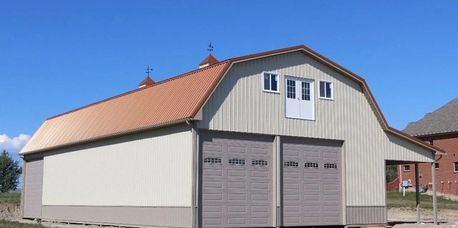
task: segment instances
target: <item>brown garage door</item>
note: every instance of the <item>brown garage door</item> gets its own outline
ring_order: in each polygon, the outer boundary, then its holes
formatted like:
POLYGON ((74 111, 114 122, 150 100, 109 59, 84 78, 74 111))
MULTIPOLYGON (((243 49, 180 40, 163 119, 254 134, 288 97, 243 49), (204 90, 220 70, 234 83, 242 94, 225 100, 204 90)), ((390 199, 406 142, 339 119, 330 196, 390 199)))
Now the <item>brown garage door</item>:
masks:
POLYGON ((202 223, 203 227, 272 227, 272 167, 273 137, 230 133, 220 133, 208 131, 200 134, 202 157, 201 161, 202 173, 202 223))
POLYGON ((283 182, 282 190, 283 206, 283 222, 284 226, 336 225, 342 224, 341 170, 341 142, 322 140, 314 140, 299 138, 285 138, 281 139, 282 145, 282 162, 283 174, 282 178, 283 182))

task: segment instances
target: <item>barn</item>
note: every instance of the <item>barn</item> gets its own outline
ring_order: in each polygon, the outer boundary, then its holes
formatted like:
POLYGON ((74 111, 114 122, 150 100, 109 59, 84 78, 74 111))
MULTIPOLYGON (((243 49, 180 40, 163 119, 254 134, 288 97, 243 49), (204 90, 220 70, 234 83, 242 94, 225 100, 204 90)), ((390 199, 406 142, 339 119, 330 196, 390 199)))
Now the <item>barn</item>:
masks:
POLYGON ((147 78, 135 90, 49 118, 44 122, 21 152, 25 168, 22 210, 24 218, 88 224, 159 227, 281 227, 386 224, 385 164, 431 163, 439 149, 389 127, 364 79, 305 46, 301 45, 219 61, 211 55, 202 61, 197 69, 159 82, 147 78))

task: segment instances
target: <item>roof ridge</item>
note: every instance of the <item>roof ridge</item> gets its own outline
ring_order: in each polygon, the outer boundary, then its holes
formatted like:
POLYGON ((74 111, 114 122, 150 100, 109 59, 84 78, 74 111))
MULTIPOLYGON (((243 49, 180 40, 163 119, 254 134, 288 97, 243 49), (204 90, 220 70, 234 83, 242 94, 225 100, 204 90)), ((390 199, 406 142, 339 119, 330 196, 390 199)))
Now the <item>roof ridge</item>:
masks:
POLYGON ((456 114, 458 110, 458 97, 456 97, 432 111, 425 113, 423 117, 415 121, 409 122, 406 126, 403 131, 416 136, 422 136, 433 135, 446 134, 456 132, 458 132, 458 128, 456 127, 458 122, 453 118, 456 114))
POLYGON ((139 88, 132 90, 113 96, 94 102, 62 113, 46 118, 46 120, 50 120, 64 115, 84 109, 92 106, 112 100, 121 97, 134 93, 149 89, 155 88, 155 87, 171 81, 185 77, 202 71, 205 70, 211 69, 213 67, 220 65, 224 63, 228 63, 230 61, 226 60, 215 64, 205 67, 187 72, 168 78, 161 81, 156 82, 154 85, 147 87, 139 88))
MULTIPOLYGON (((438 111, 446 109, 450 107, 450 105, 454 104, 454 103, 458 102, 458 97, 456 98, 455 98, 449 101, 443 105, 442 105, 438 108, 431 112, 428 112, 425 116, 425 118, 427 114, 428 115, 438 112, 438 111)), ((423 116, 422 120, 424 118, 423 116)))
POLYGON ((225 60, 220 62, 219 62, 215 64, 204 67, 180 74, 163 80, 161 81, 156 82, 156 83, 153 87, 167 82, 187 76, 190 74, 194 74, 204 70, 207 70, 222 64, 224 63, 228 63, 231 61, 227 60, 225 60))
MULTIPOLYGON (((425 120, 425 118, 429 117, 434 114, 449 107, 449 105, 453 104, 458 102, 458 97, 456 97, 454 98, 433 111, 429 112, 426 112, 423 117, 416 121, 408 123, 408 125, 411 124, 416 124, 424 120, 425 120)), ((407 129, 407 126, 406 127, 407 129)))
POLYGON ((306 48, 305 47, 304 45, 294 45, 296 46, 291 46, 289 47, 276 49, 272 50, 257 52, 258 53, 248 54, 244 55, 230 58, 228 58, 222 61, 236 61, 259 56, 262 56, 275 53, 287 51, 291 51, 302 48, 306 48))

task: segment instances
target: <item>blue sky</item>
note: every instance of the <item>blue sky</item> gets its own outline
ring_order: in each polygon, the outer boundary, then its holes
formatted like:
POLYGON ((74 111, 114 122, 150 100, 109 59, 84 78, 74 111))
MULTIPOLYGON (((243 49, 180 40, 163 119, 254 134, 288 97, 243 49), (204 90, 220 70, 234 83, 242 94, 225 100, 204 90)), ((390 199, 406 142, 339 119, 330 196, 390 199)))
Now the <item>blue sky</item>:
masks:
POLYGON ((211 41, 215 48, 214 55, 220 59, 300 44, 304 44, 360 75, 366 79, 389 123, 399 129, 403 129, 409 121, 417 120, 457 96, 458 72, 456 65, 458 58, 458 1, 321 1, 160 1, 101 1, 18 1, 0 2, 0 146, 15 153, 47 117, 133 89, 145 76, 144 69, 147 64, 154 68, 153 79, 160 80, 194 69, 206 55, 206 46, 211 41))

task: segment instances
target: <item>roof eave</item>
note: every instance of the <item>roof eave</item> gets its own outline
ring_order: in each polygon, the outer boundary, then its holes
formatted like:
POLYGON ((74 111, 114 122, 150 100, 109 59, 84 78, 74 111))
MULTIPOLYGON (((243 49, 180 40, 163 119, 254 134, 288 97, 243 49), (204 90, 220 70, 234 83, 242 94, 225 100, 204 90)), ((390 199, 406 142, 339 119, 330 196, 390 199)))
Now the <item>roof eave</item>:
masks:
POLYGON ((194 118, 188 117, 181 119, 148 126, 129 130, 101 136, 92 138, 90 139, 77 141, 58 145, 56 146, 47 147, 34 150, 26 151, 21 151, 19 154, 23 156, 54 150, 59 149, 65 148, 82 144, 95 142, 101 140, 117 137, 125 135, 137 133, 141 132, 155 129, 172 125, 183 123, 194 120, 194 118))
POLYGON ((436 137, 445 136, 454 135, 458 135, 458 131, 450 131, 448 132, 443 132, 429 133, 413 134, 413 136, 420 138, 436 137))
POLYGON ((420 146, 430 150, 436 154, 437 155, 446 155, 446 152, 440 148, 437 147, 433 145, 428 144, 415 137, 403 132, 391 127, 388 127, 388 129, 386 129, 386 131, 397 136, 405 139, 420 146))

